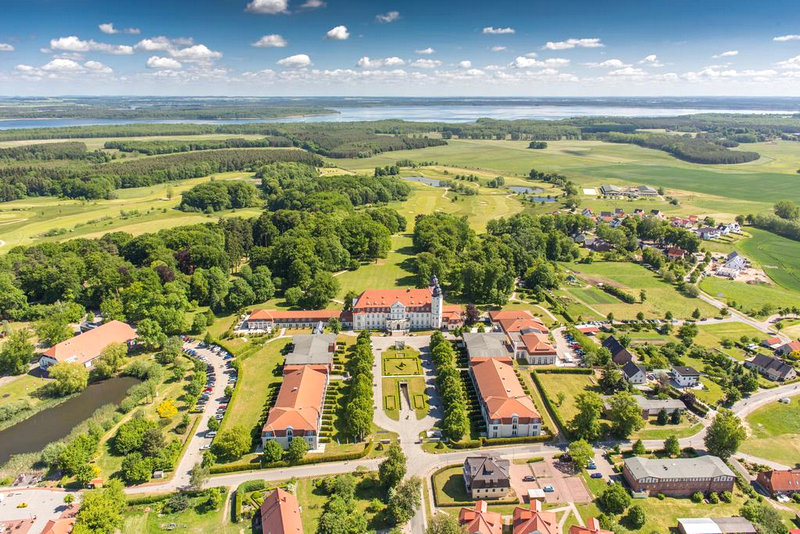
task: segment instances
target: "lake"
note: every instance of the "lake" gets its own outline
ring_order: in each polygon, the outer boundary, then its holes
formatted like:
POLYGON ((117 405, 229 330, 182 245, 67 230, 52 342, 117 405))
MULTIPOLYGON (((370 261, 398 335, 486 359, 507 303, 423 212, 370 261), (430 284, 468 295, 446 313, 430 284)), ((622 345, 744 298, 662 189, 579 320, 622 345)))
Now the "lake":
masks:
POLYGON ((550 203, 557 202, 557 198, 553 197, 532 196, 534 197, 528 197, 528 199, 533 201, 537 203, 550 203))
POLYGON ((544 190, 540 188, 536 188, 517 186, 509 186, 508 188, 516 193, 521 194, 537 194, 543 192, 544 190))
POLYGON ((400 177, 404 180, 417 182, 426 184, 431 186, 438 187, 440 186, 441 182, 440 180, 430 178, 422 177, 400 177))
POLYGON ((40 412, 0 432, 0 466, 8 461, 11 455, 40 451, 49 443, 66 437, 73 428, 88 418, 98 408, 106 404, 117 404, 125 398, 128 389, 140 381, 134 377, 117 377, 89 385, 82 393, 54 407, 40 412))

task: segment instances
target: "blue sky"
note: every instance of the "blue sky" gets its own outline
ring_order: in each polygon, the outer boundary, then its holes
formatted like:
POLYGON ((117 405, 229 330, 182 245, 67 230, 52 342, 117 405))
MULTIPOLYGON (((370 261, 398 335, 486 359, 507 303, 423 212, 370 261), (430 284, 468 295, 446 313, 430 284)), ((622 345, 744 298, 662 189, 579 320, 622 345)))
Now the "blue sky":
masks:
POLYGON ((800 95, 800 12, 796 0, 715 0, 533 1, 424 0, 370 1, 322 0, 174 0, 149 1, 39 0, 2 0, 0 19, 0 95, 113 94, 208 95, 570 96, 661 95, 800 95))

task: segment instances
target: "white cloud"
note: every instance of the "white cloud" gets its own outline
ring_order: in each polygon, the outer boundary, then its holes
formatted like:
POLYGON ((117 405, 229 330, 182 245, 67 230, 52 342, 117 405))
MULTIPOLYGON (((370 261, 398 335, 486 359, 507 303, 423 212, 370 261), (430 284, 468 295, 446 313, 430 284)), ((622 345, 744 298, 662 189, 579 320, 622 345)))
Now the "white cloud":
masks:
POLYGON ((350 34, 346 26, 340 25, 329 30, 326 34, 326 39, 331 40, 346 40, 349 38, 350 34))
POLYGON ((287 46, 287 42, 281 35, 277 34, 270 34, 262 36, 257 42, 252 43, 252 46, 257 47, 277 47, 281 48, 287 46))
POLYGON ((278 60, 277 63, 279 65, 290 68, 302 68, 310 66, 312 63, 310 57, 306 54, 297 54, 278 60))
POLYGON ((711 56, 714 58, 734 57, 739 54, 738 50, 730 50, 711 56))
POLYGON ((223 54, 220 52, 209 49, 208 47, 202 44, 198 44, 190 47, 172 51, 171 49, 170 54, 176 59, 189 62, 207 62, 221 58, 223 54))
POLYGON ((137 35, 141 33, 141 30, 137 28, 130 28, 118 29, 114 27, 112 22, 100 24, 98 27, 100 31, 106 34, 116 34, 121 33, 137 35))
POLYGON ((321 0, 307 0, 299 7, 302 9, 315 9, 324 7, 328 4, 321 0))
POLYGON ((102 74, 109 74, 114 71, 109 66, 97 61, 91 60, 84 63, 83 67, 92 72, 102 74))
POLYGON ((554 68, 563 67, 569 65, 570 61, 569 59, 559 58, 551 58, 543 60, 537 60, 537 59, 524 56, 519 56, 508 66, 515 68, 522 68, 541 67, 554 68))
POLYGON ((642 59, 637 63, 653 67, 662 67, 663 65, 655 54, 650 54, 642 59))
POLYGON ((494 27, 488 26, 490 27, 484 27, 482 31, 483 34, 490 34, 494 35, 507 34, 514 34, 516 29, 509 27, 494 27))
POLYGON ((126 55, 133 54, 133 47, 126 45, 113 45, 105 43, 100 43, 93 40, 85 41, 73 35, 74 36, 61 37, 57 39, 50 39, 50 50, 60 50, 70 52, 81 52, 98 51, 118 55, 126 55))
POLYGON ((15 50, 15 48, 13 45, 5 43, 0 43, 0 52, 11 52, 15 50))
POLYGON ((773 41, 777 42, 800 41, 800 34, 790 34, 788 35, 778 36, 773 38, 773 41))
POLYGON ((179 69, 183 66, 180 62, 174 59, 166 57, 152 56, 147 60, 146 65, 148 68, 155 69, 179 69))
POLYGON ((133 46, 138 50, 151 51, 163 51, 172 49, 175 47, 175 43, 169 39, 163 36, 156 36, 158 37, 143 39, 133 46))
POLYGON ((479 69, 468 69, 465 74, 466 74, 470 76, 479 76, 484 74, 484 72, 479 69))
POLYGON ((508 48, 504 46, 494 46, 489 49, 493 52, 499 52, 504 51, 508 48))
POLYGON ((36 68, 32 66, 23 64, 15 65, 15 69, 21 72, 30 73, 28 72, 33 72, 37 69, 36 68))
POLYGON ((550 50, 560 50, 571 49, 576 47, 591 48, 599 48, 605 46, 599 38, 584 38, 580 39, 570 38, 565 41, 553 42, 547 42, 543 48, 550 50))
POLYGON ((433 48, 429 47, 424 49, 415 50, 415 53, 422 55, 430 55, 434 53, 435 51, 433 48))
POLYGON ((524 57, 533 58, 538 57, 538 54, 535 52, 530 52, 525 54, 524 53, 524 57))
POLYGON ((800 69, 800 55, 791 58, 777 63, 777 66, 784 69, 800 69))
POLYGON ((53 60, 41 67, 41 70, 62 73, 66 73, 79 72, 83 71, 83 67, 74 60, 58 58, 53 60))
POLYGON ((372 58, 365 56, 358 60, 357 65, 358 67, 372 69, 376 68, 387 67, 401 66, 405 64, 404 60, 396 56, 389 57, 381 59, 379 58, 372 58))
POLYGON ((248 3, 245 10, 248 12, 256 14, 279 14, 288 13, 288 0, 253 0, 248 3))
POLYGON ((629 64, 625 64, 622 60, 618 59, 609 59, 602 62, 593 62, 585 63, 583 64, 590 67, 599 68, 608 68, 619 69, 629 67, 631 66, 629 64))
POLYGON ((469 69, 473 66, 472 65, 471 61, 467 60, 464 60, 459 62, 459 66, 460 68, 469 69))
POLYGON ((641 69, 630 66, 624 66, 626 67, 609 72, 609 76, 626 77, 642 77, 647 75, 647 72, 641 69))
POLYGON ((376 21, 380 23, 390 23, 395 21, 400 18, 400 13, 397 11, 390 11, 386 13, 376 15, 376 21))
POLYGON ((429 69, 435 68, 441 66, 442 62, 438 60, 426 59, 418 59, 410 64, 413 67, 429 69))

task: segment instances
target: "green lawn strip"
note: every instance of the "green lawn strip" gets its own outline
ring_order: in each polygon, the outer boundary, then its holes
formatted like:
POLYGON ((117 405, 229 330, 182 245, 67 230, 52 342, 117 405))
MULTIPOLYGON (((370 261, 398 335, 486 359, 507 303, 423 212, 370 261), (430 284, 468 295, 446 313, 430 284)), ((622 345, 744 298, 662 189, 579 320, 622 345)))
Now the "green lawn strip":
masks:
POLYGON ((559 429, 548 412, 544 401, 538 388, 534 383, 529 372, 525 371, 522 371, 517 374, 521 377, 523 384, 527 386, 528 390, 533 401, 543 420, 543 424, 552 432, 554 436, 558 433, 559 429))
POLYGON ((665 439, 674 434, 678 439, 687 437, 697 434, 702 428, 702 423, 697 422, 693 424, 686 421, 688 416, 684 415, 682 422, 676 425, 670 424, 660 425, 655 422, 655 418, 651 418, 646 424, 644 428, 636 432, 632 435, 632 439, 653 440, 665 439))
POLYGON ((74 396, 55 398, 42 394, 42 387, 49 383, 49 379, 36 377, 29 374, 20 377, 7 384, 0 386, 0 407, 12 403, 25 401, 30 409, 20 412, 16 415, 0 423, 0 430, 7 428, 46 409, 51 408, 68 400, 74 396))
POLYGON ((399 411, 400 407, 399 388, 398 382, 394 379, 388 378, 382 378, 383 398, 383 409, 389 417, 395 420, 399 420, 399 411))
POLYGON ((746 418, 751 434, 739 449, 743 452, 778 462, 791 467, 800 461, 800 402, 796 397, 787 405, 774 403, 761 407, 746 418))
POLYGON ((760 312, 766 305, 770 311, 778 307, 795 307, 800 299, 800 293, 775 285, 754 285, 716 277, 710 276, 703 279, 700 284, 700 288, 711 296, 731 306, 735 303, 735 307, 749 314, 760 312))
POLYGON ((575 399, 577 395, 585 391, 599 391, 598 387, 592 383, 592 375, 565 373, 551 373, 539 372, 538 376, 551 401, 559 412, 565 423, 568 423, 577 413, 577 409, 575 403, 575 399), (558 402, 558 394, 562 393, 566 396, 564 401, 559 407, 558 402))
POLYGON ((158 534, 171 529, 193 534, 204 534, 208 532, 213 532, 223 534, 241 534, 240 526, 230 523, 229 518, 223 516, 225 508, 224 502, 215 510, 205 511, 200 504, 205 500, 201 497, 196 498, 190 498, 190 507, 181 512, 168 514, 160 514, 161 503, 130 506, 123 514, 123 524, 120 530, 125 533, 138 534, 158 534), (170 528, 173 523, 175 527, 170 528))

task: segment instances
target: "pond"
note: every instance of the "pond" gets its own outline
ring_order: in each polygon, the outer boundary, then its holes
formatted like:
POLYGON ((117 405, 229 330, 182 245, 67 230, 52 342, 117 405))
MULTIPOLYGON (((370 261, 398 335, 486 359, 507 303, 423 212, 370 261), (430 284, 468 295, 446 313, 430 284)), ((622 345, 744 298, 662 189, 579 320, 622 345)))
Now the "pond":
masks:
POLYGON ((550 197, 535 196, 531 197, 528 197, 528 199, 534 202, 539 203, 548 203, 557 202, 558 199, 555 197, 550 197))
POLYGON ((417 176, 415 177, 400 177, 404 180, 417 182, 426 184, 435 187, 439 187, 441 183, 441 180, 417 176))
POLYGON ((0 432, 0 466, 8 461, 12 455, 40 451, 49 443, 66 437, 73 428, 88 418, 98 408, 106 404, 117 404, 125 398, 128 389, 140 381, 134 377, 117 377, 89 385, 82 393, 54 407, 42 411, 0 432))
POLYGON ((510 186, 507 188, 514 192, 520 194, 535 194, 542 193, 544 190, 540 188, 535 188, 520 186, 510 186))

